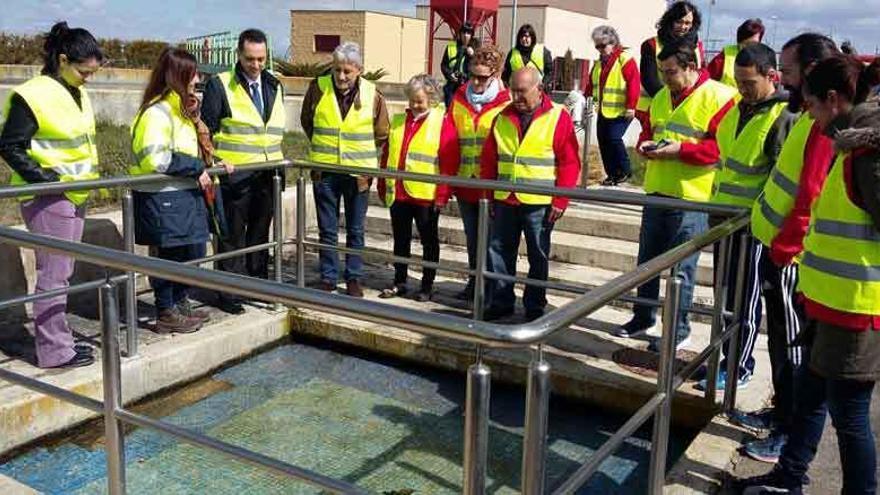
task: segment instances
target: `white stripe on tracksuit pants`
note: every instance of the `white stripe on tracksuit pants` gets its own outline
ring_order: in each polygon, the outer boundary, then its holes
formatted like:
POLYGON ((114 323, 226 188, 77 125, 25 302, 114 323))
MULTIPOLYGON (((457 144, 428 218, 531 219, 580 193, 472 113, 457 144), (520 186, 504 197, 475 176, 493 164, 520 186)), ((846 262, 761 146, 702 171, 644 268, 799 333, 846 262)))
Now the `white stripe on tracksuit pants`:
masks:
MULTIPOLYGON (((754 370, 753 354, 762 317, 762 297, 766 306, 768 335, 768 344, 774 388, 774 402, 777 419, 784 420, 791 416, 793 405, 793 393, 794 371, 802 362, 802 348, 794 344, 802 326, 803 313, 795 294, 798 278, 798 265, 793 263, 783 267, 775 265, 769 255, 769 248, 750 236, 748 242, 747 264, 748 269, 743 305, 744 311, 740 341, 739 370, 740 376, 750 376, 754 370)), ((735 247, 731 251, 727 272, 728 290, 725 303, 728 310, 732 311, 735 301, 735 273, 739 250, 735 247)), ((726 370, 726 359, 723 359, 721 369, 726 370)), ((727 345, 722 349, 727 356, 727 345)))

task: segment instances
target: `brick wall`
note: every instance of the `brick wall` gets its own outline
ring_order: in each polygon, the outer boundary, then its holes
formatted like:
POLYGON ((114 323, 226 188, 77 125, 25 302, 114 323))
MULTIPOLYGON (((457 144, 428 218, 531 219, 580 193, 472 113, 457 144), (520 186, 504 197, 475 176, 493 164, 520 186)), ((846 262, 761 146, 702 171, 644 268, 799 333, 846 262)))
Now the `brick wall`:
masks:
POLYGON ((314 35, 339 35, 341 42, 350 41, 358 42, 363 48, 365 37, 365 12, 325 11, 291 11, 291 42, 293 63, 317 63, 328 62, 332 56, 328 53, 315 53, 314 35))

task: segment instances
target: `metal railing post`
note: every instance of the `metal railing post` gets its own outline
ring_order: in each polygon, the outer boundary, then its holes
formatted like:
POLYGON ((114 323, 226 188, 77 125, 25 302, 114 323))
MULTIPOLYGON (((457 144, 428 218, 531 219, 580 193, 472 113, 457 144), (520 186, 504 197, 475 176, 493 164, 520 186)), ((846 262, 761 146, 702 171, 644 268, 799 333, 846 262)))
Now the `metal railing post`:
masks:
MULTIPOLYGON (((282 178, 278 169, 276 169, 273 178, 273 197, 274 217, 273 221, 274 253, 274 277, 275 281, 280 283, 283 281, 282 262, 284 239, 283 232, 283 223, 282 186, 282 178)), ((273 304, 273 308, 278 311, 281 307, 281 304, 277 302, 273 304)))
POLYGON ((725 413, 731 413, 735 407, 738 381, 739 376, 740 342, 742 331, 745 292, 749 269, 748 260, 749 236, 744 228, 740 232, 737 240, 739 248, 736 276, 735 292, 736 296, 734 305, 733 324, 736 328, 731 335, 727 355, 727 373, 723 409, 725 413))
POLYGON ((124 439, 124 431, 122 422, 116 418, 116 413, 122 406, 120 358, 118 339, 119 320, 118 315, 118 299, 115 285, 108 283, 100 287, 100 296, 102 331, 101 339, 102 343, 103 388, 104 398, 105 447, 107 466, 108 489, 111 495, 124 495, 126 491, 125 472, 124 439))
POLYGON ((477 247, 473 308, 473 316, 475 320, 483 320, 485 301, 486 279, 485 275, 487 267, 489 226, 489 211, 490 203, 488 199, 484 198, 479 200, 477 247))
POLYGON ((305 288, 305 248, 304 244, 305 240, 306 204, 306 190, 305 177, 300 169, 296 187, 296 278, 297 287, 305 288))
POLYGON ((581 187, 585 188, 588 186, 590 167, 590 162, 589 157, 591 142, 592 120, 594 112, 594 103, 592 95, 585 95, 586 97, 582 126, 584 130, 583 151, 581 174, 581 187))
POLYGON ((463 495, 481 495, 485 493, 487 469, 490 408, 491 369, 482 363, 482 349, 478 346, 477 362, 469 367, 467 376, 466 393, 463 464, 463 495))
POLYGON ((648 492, 657 495, 662 493, 665 482, 665 474, 674 392, 673 386, 674 378, 674 365, 676 357, 676 331, 678 316, 682 281, 676 275, 677 267, 675 267, 671 278, 667 283, 667 289, 666 300, 663 312, 663 331, 661 341, 661 350, 658 369, 658 394, 663 394, 663 401, 655 413, 653 427, 648 485, 648 492))
POLYGON ((521 491, 524 495, 542 495, 544 491, 548 426, 549 418, 549 402, 551 389, 550 372, 550 366, 543 358, 543 350, 540 344, 533 353, 533 359, 530 364, 527 385, 525 426, 521 478, 522 482, 521 491))
MULTIPOLYGON (((136 274, 131 271, 126 271, 125 298, 126 322, 125 356, 130 358, 137 355, 137 340, 138 324, 136 274)), ((126 252, 134 253, 135 249, 133 197, 130 188, 123 191, 122 202, 123 244, 126 252)))
MULTIPOLYGON (((718 249, 717 264, 714 275, 714 299, 713 316, 710 337, 710 343, 714 343, 726 327, 725 322, 726 301, 727 289, 728 258, 730 251, 730 237, 726 237, 716 244, 716 249, 718 249)), ((706 400, 714 403, 716 399, 717 385, 720 357, 720 350, 716 349, 710 356, 707 365, 705 396, 706 400)))

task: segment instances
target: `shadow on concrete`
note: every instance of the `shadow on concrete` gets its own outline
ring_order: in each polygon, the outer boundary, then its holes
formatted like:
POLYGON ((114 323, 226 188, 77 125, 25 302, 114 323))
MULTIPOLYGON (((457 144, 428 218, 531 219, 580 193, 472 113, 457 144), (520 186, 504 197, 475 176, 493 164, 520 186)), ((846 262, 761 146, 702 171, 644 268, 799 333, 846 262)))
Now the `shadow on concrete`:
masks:
MULTIPOLYGON (((82 242, 88 244, 96 245, 112 249, 120 250, 124 249, 123 239, 113 221, 109 219, 93 218, 86 218, 84 228, 82 242)), ((98 290, 93 290, 71 295, 68 300, 68 312, 89 319, 99 319, 99 303, 98 290)), ((70 280, 71 285, 89 282, 120 274, 121 272, 79 261, 75 265, 74 273, 70 280)))

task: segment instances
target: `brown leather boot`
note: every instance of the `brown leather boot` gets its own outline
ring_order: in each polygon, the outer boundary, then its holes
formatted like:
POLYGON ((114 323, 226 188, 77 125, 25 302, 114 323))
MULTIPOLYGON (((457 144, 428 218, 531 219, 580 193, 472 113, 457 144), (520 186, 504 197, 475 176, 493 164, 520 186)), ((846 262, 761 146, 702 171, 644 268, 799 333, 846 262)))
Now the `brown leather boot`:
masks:
POLYGON ((176 308, 163 310, 159 313, 155 327, 155 332, 160 334, 179 333, 192 333, 197 331, 201 328, 202 323, 199 319, 183 316, 176 308))
POLYGON ((354 279, 347 281, 347 294, 352 297, 363 298, 364 294, 360 284, 358 280, 354 279))
POLYGON ((194 318, 198 320, 202 323, 207 323, 211 319, 210 315, 207 311, 195 308, 193 302, 187 298, 181 301, 177 306, 177 309, 181 315, 190 318, 194 318))

